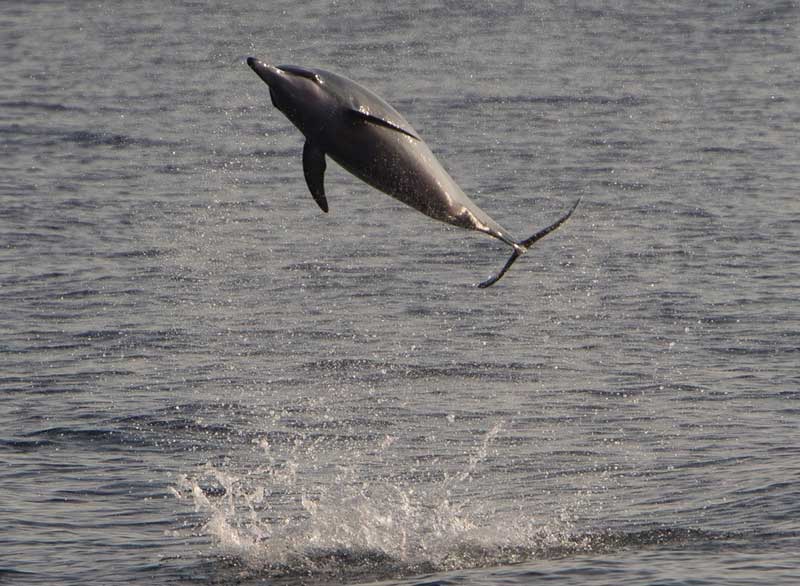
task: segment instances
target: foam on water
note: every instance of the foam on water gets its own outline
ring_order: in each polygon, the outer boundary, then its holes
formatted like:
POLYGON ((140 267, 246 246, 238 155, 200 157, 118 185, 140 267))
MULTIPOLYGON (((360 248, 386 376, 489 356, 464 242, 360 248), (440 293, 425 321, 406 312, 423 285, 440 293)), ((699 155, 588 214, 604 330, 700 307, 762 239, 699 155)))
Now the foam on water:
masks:
MULTIPOLYGON (((218 465, 207 464, 195 473, 182 475, 171 489, 176 498, 192 503, 200 521, 186 529, 189 534, 211 540, 210 556, 216 577, 222 580, 302 579, 307 582, 362 581, 503 566, 578 555, 604 554, 624 549, 707 547, 716 542, 733 543, 744 535, 673 526, 588 527, 581 518, 598 503, 592 490, 556 496, 556 506, 533 511, 529 502, 512 509, 492 501, 473 483, 492 463, 492 447, 504 434, 504 423, 498 422, 476 439, 461 468, 432 477, 423 473, 405 480, 392 475, 366 477, 356 463, 363 446, 348 453, 331 463, 325 441, 296 439, 285 450, 262 439, 253 442, 256 465, 248 467, 232 460, 253 461, 247 454, 232 455, 232 459, 218 465)), ((372 446, 382 462, 398 457, 394 438, 387 436, 372 446)))
MULTIPOLYGON (((574 499, 549 518, 539 518, 528 511, 500 511, 476 494, 469 496, 470 477, 485 461, 489 445, 502 429, 499 423, 487 432, 470 455, 465 469, 432 482, 405 483, 383 477, 364 482, 352 468, 339 464, 329 476, 308 484, 303 478, 307 472, 319 473, 305 451, 296 449, 286 461, 274 457, 265 443, 260 444, 266 462, 257 468, 235 474, 210 464, 197 474, 183 476, 172 490, 178 498, 191 500, 205 520, 198 532, 213 538, 216 554, 245 566, 251 571, 274 576, 290 575, 355 577, 363 574, 375 578, 461 568, 492 566, 589 548, 587 537, 574 537, 573 509, 581 504, 574 499)), ((391 437, 381 443, 382 450, 391 450, 391 437)))

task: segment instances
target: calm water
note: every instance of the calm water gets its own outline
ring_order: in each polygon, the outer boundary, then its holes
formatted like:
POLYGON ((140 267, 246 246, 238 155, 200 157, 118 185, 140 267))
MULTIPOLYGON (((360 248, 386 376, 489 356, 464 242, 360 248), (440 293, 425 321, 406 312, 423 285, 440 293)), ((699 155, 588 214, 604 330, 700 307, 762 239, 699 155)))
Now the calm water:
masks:
POLYGON ((0 582, 11 584, 539 584, 788 584, 800 582, 800 133, 799 6, 794 2, 495 4, 463 9, 459 3, 261 3, 5 2, 0 9, 0 582), (492 289, 473 288, 503 264, 508 249, 488 238, 434 222, 328 166, 329 215, 319 212, 302 178, 300 135, 270 103, 266 87, 242 61, 246 55, 338 71, 376 90, 405 114, 468 193, 501 223, 524 236, 554 220, 580 195, 584 202, 567 225, 537 245, 492 289))

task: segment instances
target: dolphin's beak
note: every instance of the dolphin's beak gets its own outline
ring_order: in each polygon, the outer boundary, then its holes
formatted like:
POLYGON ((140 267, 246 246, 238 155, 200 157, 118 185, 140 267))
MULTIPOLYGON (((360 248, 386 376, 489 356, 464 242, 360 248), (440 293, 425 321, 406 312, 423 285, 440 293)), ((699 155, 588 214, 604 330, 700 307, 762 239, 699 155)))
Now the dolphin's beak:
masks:
POLYGON ((263 81, 269 85, 279 77, 282 72, 276 67, 270 64, 265 63, 253 57, 248 57, 247 62, 251 69, 259 75, 263 81))
POLYGON ((277 67, 263 62, 253 57, 247 57, 247 63, 255 73, 257 73, 262 80, 269 85, 271 85, 281 76, 282 72, 277 67))

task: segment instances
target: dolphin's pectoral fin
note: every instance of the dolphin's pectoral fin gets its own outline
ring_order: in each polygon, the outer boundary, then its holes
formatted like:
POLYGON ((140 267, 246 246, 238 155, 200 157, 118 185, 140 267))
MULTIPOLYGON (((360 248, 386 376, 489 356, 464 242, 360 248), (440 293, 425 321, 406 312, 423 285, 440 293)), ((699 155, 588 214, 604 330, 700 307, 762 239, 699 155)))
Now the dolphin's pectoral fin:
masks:
POLYGON ((325 155, 324 151, 307 139, 304 145, 303 154, 303 168, 306 181, 310 191, 314 199, 322 210, 327 213, 329 210, 327 200, 324 191, 324 173, 326 169, 325 155))
POLYGON ((358 109, 349 109, 348 112, 353 119, 362 121, 384 127, 399 132, 419 141, 422 139, 411 129, 404 128, 401 126, 386 119, 374 115, 366 111, 358 109))
MULTIPOLYGON (((580 197, 575 203, 570 210, 555 222, 528 238, 519 242, 512 244, 514 250, 504 266, 496 275, 478 284, 478 288, 485 288, 490 286, 497 282, 505 273, 517 259, 522 254, 537 241, 555 230, 568 220, 577 207, 581 200, 580 197)), ((494 235, 495 237, 508 243, 504 238, 494 235)))

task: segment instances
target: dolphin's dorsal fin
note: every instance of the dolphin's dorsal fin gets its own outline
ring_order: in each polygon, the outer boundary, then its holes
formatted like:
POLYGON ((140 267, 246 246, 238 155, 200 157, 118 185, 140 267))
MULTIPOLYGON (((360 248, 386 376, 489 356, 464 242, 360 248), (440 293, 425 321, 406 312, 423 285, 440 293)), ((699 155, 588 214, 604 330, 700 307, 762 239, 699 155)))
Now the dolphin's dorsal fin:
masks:
POLYGON ((412 128, 408 127, 408 128, 398 125, 398 124, 387 119, 370 113, 366 108, 362 107, 357 109, 352 107, 349 111, 350 115, 357 119, 397 131, 406 135, 416 140, 420 141, 421 139, 412 128))
POLYGON ((327 213, 329 209, 326 197, 324 191, 324 173, 326 169, 326 165, 325 154, 323 150, 309 140, 306 140, 303 151, 303 165, 304 175, 309 189, 314 199, 322 210, 327 213))

